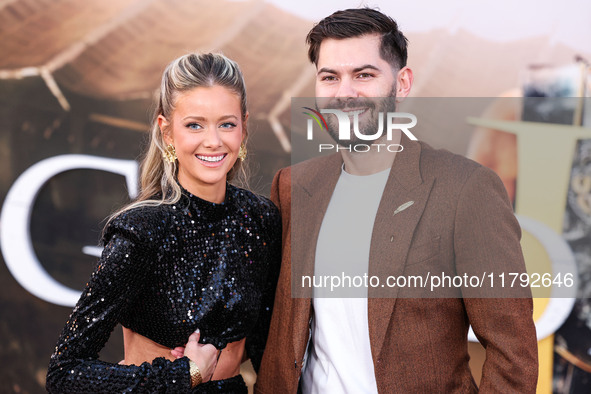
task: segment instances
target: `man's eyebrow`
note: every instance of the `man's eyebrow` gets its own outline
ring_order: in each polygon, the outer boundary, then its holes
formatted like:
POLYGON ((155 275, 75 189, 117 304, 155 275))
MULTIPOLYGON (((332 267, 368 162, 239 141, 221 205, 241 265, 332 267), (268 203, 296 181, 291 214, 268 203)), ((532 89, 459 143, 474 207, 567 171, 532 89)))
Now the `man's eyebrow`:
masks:
POLYGON ((381 71, 380 69, 375 66, 374 66, 370 64, 367 64, 360 67, 353 69, 353 72, 356 73, 362 71, 366 69, 369 69, 377 71, 381 71))
POLYGON ((326 67, 322 67, 324 68, 319 69, 317 73, 319 74, 322 73, 327 73, 336 74, 338 73, 334 70, 326 67))
MULTIPOLYGON (((379 68, 373 65, 369 64, 366 64, 359 67, 354 68, 352 71, 355 73, 368 69, 374 70, 377 71, 381 71, 379 68)), ((326 67, 322 67, 324 68, 319 69, 317 73, 319 74, 324 73, 336 74, 338 73, 334 70, 326 67)))

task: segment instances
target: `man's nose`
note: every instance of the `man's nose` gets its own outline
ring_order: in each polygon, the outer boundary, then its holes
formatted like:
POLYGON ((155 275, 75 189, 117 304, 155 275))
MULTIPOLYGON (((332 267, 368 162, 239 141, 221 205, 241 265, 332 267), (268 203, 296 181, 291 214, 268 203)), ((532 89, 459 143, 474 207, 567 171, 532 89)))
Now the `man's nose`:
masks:
POLYGON ((350 97, 357 97, 359 96, 357 91, 355 88, 353 81, 349 79, 342 79, 339 84, 335 97, 349 98, 350 97))

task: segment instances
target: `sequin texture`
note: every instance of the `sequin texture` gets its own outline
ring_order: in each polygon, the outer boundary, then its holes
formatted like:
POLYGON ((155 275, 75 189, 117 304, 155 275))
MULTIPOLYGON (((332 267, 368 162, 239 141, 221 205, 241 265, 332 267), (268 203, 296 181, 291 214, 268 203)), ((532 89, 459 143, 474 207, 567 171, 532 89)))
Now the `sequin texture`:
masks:
POLYGON ((201 199, 185 191, 177 204, 135 208, 124 212, 108 224, 103 239, 105 247, 96 267, 62 333, 50 362, 47 378, 48 392, 188 392, 190 385, 188 359, 184 357, 173 362, 161 358, 138 366, 125 366, 98 361, 98 353, 103 347, 117 323, 170 348, 184 345, 192 332, 199 327, 201 334, 200 342, 212 344, 221 350, 229 343, 246 337, 246 351, 258 371, 267 333, 280 261, 281 223, 277 208, 268 199, 228 184, 224 203, 216 204, 201 199))

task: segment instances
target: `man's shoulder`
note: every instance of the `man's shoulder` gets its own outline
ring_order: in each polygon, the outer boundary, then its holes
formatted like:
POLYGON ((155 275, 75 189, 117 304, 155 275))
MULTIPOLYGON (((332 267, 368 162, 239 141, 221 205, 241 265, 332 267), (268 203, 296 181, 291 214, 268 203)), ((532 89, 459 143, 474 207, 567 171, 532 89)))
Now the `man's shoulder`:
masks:
POLYGON ((340 153, 334 153, 329 155, 317 157, 312 158, 295 164, 290 167, 293 173, 302 173, 307 172, 314 169, 321 169, 327 166, 337 166, 342 164, 342 157, 340 153))
POLYGON ((428 144, 423 142, 418 142, 421 146, 421 164, 430 168, 444 170, 456 169, 473 170, 482 166, 480 164, 466 157, 449 151, 445 149, 437 149, 432 147, 428 144))
POLYGON ((335 153, 330 155, 312 158, 281 169, 277 172, 280 176, 279 180, 280 184, 287 183, 291 183, 291 180, 297 181, 303 179, 307 179, 311 176, 322 172, 329 168, 338 168, 342 163, 342 159, 340 153, 335 153))
POLYGON ((423 142, 418 142, 421 146, 421 156, 420 161, 421 175, 440 178, 450 178, 458 180, 468 178, 477 170, 485 168, 482 165, 466 157, 449 151, 445 149, 436 149, 423 142))
POLYGON ((466 189, 465 185, 474 185, 478 188, 483 188, 489 190, 502 190, 501 193, 506 194, 502 181, 494 171, 470 159, 458 154, 456 154, 444 149, 435 149, 421 141, 421 150, 420 169, 423 179, 433 178, 437 179, 438 187, 446 187, 455 190, 459 192, 466 189))

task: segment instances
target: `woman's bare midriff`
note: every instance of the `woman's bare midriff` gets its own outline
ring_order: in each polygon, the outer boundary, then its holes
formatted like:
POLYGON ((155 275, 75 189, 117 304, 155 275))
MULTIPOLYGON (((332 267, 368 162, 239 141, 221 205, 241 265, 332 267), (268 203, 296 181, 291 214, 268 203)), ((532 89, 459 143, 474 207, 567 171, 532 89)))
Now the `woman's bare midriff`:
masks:
MULTIPOLYGON (((161 345, 123 326, 125 357, 119 364, 130 365, 140 365, 144 362, 151 362, 156 358, 163 357, 171 361, 175 361, 175 357, 170 353, 171 349, 161 345)), ((240 373, 240 368, 245 352, 245 338, 238 341, 229 343, 221 353, 212 380, 219 380, 234 377, 240 373)))

